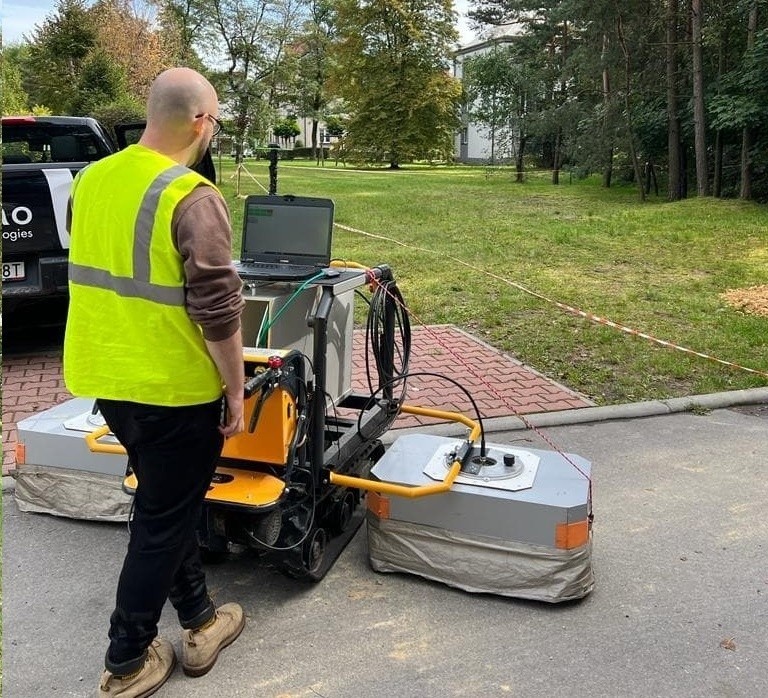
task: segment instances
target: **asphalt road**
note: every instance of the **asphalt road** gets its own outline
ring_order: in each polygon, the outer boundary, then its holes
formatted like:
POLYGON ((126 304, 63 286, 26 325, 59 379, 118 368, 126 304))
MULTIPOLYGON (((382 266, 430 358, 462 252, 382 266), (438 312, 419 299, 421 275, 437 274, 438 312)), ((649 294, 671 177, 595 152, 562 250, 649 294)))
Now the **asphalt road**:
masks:
MULTIPOLYGON (((468 696, 752 697, 768 695, 768 476, 768 414, 763 406, 548 427, 545 434, 561 449, 579 454, 594 464, 594 592, 581 601, 555 606, 486 595, 473 595, 407 575, 379 575, 367 563, 365 528, 361 529, 323 581, 313 586, 288 579, 245 552, 209 569, 209 583, 218 601, 238 600, 246 610, 248 622, 241 638, 223 653, 210 674, 194 680, 177 671, 157 695, 172 698, 250 697, 365 698, 468 696)), ((3 492, 3 695, 8 698, 93 696, 103 657, 115 583, 127 539, 125 527, 19 513, 9 489, 3 492)), ((490 442, 544 446, 532 431, 512 431, 489 435, 490 442)), ((178 643, 178 631, 171 608, 165 608, 160 632, 178 643)))

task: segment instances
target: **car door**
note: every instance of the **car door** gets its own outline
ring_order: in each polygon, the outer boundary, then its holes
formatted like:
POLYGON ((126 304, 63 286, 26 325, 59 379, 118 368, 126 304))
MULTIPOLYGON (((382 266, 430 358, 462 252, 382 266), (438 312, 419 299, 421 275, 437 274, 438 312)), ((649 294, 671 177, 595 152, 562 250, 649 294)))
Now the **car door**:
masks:
MULTIPOLYGON (((118 147, 121 150, 129 145, 137 143, 141 137, 146 124, 142 121, 133 123, 119 124, 114 127, 115 134, 117 139, 118 147)), ((201 175, 206 178, 214 184, 216 184, 216 172, 210 148, 208 148, 201 162, 192 168, 201 175)))

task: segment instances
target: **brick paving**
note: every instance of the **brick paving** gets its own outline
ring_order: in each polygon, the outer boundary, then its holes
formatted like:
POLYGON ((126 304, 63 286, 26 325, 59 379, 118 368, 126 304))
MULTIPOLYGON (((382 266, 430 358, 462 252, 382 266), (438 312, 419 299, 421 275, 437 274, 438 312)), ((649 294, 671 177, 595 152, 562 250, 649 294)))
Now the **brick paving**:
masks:
MULTIPOLYGON (((465 332, 451 325, 413 327, 409 372, 441 374, 457 382, 467 390, 475 402, 483 418, 488 418, 586 407, 593 404, 588 399, 549 379, 465 332)), ((72 398, 63 384, 60 351, 51 353, 3 357, 2 380, 3 400, 2 405, 3 473, 7 474, 15 465, 16 424, 19 420, 72 398)), ((454 383, 436 376, 414 376, 408 380, 406 402, 411 405, 459 412, 474 418, 474 411, 467 397, 454 383)), ((365 337, 363 331, 354 331, 352 390, 368 394, 364 353, 365 337)), ((440 422, 432 418, 403 414, 394 423, 394 428, 404 428, 440 422)))

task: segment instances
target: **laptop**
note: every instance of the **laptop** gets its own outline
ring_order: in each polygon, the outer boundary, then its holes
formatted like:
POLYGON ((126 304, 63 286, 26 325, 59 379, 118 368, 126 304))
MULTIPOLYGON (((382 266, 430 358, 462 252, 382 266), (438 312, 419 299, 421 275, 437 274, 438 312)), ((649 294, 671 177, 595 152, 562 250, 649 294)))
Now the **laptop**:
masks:
POLYGON ((243 221, 243 229, 240 259, 234 263, 241 279, 257 281, 301 281, 310 278, 329 266, 331 250, 334 205, 331 199, 283 195, 254 195, 246 197, 243 221))

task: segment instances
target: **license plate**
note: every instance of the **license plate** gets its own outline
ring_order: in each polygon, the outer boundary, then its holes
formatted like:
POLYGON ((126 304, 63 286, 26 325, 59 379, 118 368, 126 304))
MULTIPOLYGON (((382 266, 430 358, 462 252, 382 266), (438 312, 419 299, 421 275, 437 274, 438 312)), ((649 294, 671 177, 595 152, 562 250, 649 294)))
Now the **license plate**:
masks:
POLYGON ((2 262, 2 281, 8 281, 21 280, 25 278, 25 265, 23 261, 17 262, 2 262))

